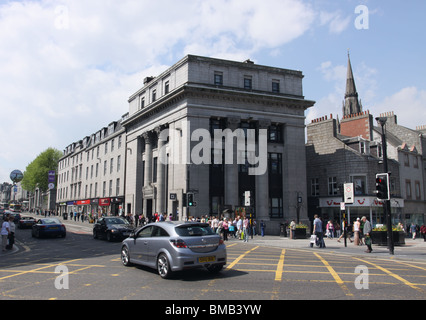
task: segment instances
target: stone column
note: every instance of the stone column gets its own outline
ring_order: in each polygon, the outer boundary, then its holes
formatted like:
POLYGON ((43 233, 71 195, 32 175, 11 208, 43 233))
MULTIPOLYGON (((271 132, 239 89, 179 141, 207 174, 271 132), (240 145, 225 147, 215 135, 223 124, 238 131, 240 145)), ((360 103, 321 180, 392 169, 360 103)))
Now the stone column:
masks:
POLYGON ((167 159, 167 155, 164 149, 165 147, 167 136, 163 130, 167 130, 165 126, 160 126, 154 129, 157 134, 158 140, 158 148, 157 171, 156 194, 157 203, 156 204, 157 212, 163 214, 161 213, 165 213, 166 207, 166 202, 167 198, 166 196, 167 192, 166 187, 166 171, 165 173, 167 159))
MULTIPOLYGON (((239 205, 239 197, 238 193, 239 187, 238 174, 237 151, 237 147, 238 146, 234 145, 233 150, 233 164, 224 164, 225 172, 225 184, 224 201, 225 205, 231 205, 235 207, 239 205)), ((233 117, 227 119, 227 129, 231 129, 233 132, 239 127, 240 119, 241 118, 233 117)))
POLYGON ((144 193, 143 202, 143 213, 147 218, 147 199, 146 195, 152 192, 152 185, 151 187, 152 179, 152 161, 153 163, 152 154, 153 136, 152 132, 146 132, 141 135, 144 139, 145 143, 145 161, 144 176, 144 180, 143 195, 144 193))
MULTIPOLYGON (((260 225, 260 220, 268 221, 270 220, 269 213, 269 174, 267 169, 264 174, 255 176, 256 186, 256 216, 257 224, 260 225)), ((270 120, 259 120, 258 125, 258 129, 268 129, 271 123, 270 120)), ((264 161, 268 159, 268 155, 264 155, 264 157, 260 157, 260 161, 264 161)), ((268 164, 265 165, 268 166, 268 164)))

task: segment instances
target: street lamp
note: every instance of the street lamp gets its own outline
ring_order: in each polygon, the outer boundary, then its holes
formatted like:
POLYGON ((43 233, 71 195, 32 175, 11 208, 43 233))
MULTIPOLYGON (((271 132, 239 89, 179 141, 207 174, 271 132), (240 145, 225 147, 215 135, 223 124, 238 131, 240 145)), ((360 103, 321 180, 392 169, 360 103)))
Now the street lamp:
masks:
MULTIPOLYGON (((387 223, 388 243, 389 252, 392 256, 394 253, 394 249, 392 229, 391 211, 390 204, 390 200, 383 200, 383 205, 384 213, 387 219, 387 223)), ((387 117, 377 117, 376 120, 382 128, 382 139, 383 159, 384 173, 388 174, 387 151, 387 147, 385 131, 384 127, 385 127, 387 121, 387 117)), ((388 190, 389 194, 388 197, 390 197, 390 190, 388 190)))

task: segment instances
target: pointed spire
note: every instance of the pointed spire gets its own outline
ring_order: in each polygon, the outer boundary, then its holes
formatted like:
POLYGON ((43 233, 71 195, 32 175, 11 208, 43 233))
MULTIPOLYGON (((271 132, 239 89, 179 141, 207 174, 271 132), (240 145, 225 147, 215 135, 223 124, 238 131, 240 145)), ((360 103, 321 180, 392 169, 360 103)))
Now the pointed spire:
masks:
POLYGON ((348 65, 347 70, 346 89, 345 96, 344 111, 344 115, 342 116, 346 116, 352 114, 356 114, 362 112, 362 108, 358 100, 358 94, 357 92, 354 78, 350 59, 350 54, 348 49, 348 65))

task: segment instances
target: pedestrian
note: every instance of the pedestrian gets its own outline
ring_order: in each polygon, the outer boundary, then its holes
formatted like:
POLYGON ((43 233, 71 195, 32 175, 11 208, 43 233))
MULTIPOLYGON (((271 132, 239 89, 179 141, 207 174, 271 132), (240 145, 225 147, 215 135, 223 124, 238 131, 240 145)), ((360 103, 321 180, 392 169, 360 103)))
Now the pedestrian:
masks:
POLYGON ((341 238, 343 238, 345 234, 346 233, 346 238, 348 238, 352 244, 352 242, 353 242, 351 238, 351 235, 349 231, 350 230, 350 226, 348 225, 346 221, 342 221, 342 230, 344 230, 341 234, 337 241, 338 242, 340 242, 341 238), (343 228, 343 224, 345 224, 344 229, 343 228), (345 230, 346 232, 344 232, 345 230))
POLYGON ((327 227, 327 237, 333 239, 334 237, 334 226, 331 220, 329 222, 328 220, 327 227))
POLYGON ((296 223, 294 219, 293 219, 290 224, 290 239, 295 239, 296 227, 296 223))
POLYGON ((354 239, 354 245, 356 246, 360 245, 359 235, 360 225, 360 218, 357 218, 353 225, 354 239))
POLYGON ((2 250, 3 252, 6 251, 7 242, 8 240, 8 236, 10 232, 10 225, 7 219, 3 221, 2 226, 0 233, 2 240, 2 250))
POLYGON ((317 237, 317 239, 320 248, 326 248, 325 243, 323 237, 323 226, 321 219, 317 216, 319 215, 314 215, 313 230, 313 235, 314 233, 317 237))
POLYGON ((370 234, 372 230, 371 224, 364 215, 362 218, 362 220, 364 223, 364 227, 363 231, 364 231, 365 240, 364 241, 367 247, 366 253, 370 253, 373 251, 372 248, 372 243, 370 234))
POLYGON ((10 231, 8 237, 8 244, 5 248, 11 250, 13 247, 15 240, 15 226, 14 219, 11 215, 9 218, 10 231))
POLYGON ((224 241, 228 241, 228 236, 229 226, 227 218, 224 218, 223 224, 222 225, 223 235, 223 239, 224 241))
POLYGON ((240 239, 241 239, 241 237, 243 230, 243 221, 241 217, 237 217, 237 238, 240 239))
POLYGON ((261 237, 264 237, 265 234, 266 224, 262 219, 260 224, 261 232, 261 237))
POLYGON ((415 240, 416 236, 417 227, 415 223, 413 221, 410 227, 410 229, 412 236, 412 240, 415 240))
POLYGON ((426 242, 426 226, 424 223, 420 228, 420 232, 425 242, 426 242))
POLYGON ((244 241, 244 242, 248 242, 250 229, 250 226, 248 217, 247 216, 244 218, 243 225, 244 241))

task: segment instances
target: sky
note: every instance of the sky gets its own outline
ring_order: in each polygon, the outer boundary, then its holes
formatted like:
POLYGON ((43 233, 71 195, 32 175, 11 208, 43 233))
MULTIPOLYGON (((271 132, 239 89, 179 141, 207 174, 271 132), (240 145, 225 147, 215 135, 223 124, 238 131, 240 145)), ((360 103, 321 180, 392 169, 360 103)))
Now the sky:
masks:
POLYGON ((188 54, 241 61, 249 59, 258 64, 303 71, 303 87, 305 99, 317 101, 305 114, 307 125, 313 119, 327 115, 341 118, 346 82, 347 60, 349 51, 358 93, 364 109, 376 116, 384 112, 395 112, 399 124, 412 129, 426 124, 426 58, 425 23, 426 0, 397 1, 393 0, 187 0, 137 0, 42 0, 24 1, 0 0, 0 168, 0 182, 10 182, 9 174, 16 169, 23 171, 42 152, 51 147, 61 150, 106 126, 128 112, 128 98, 143 86, 143 79, 148 76, 156 76, 188 54))

